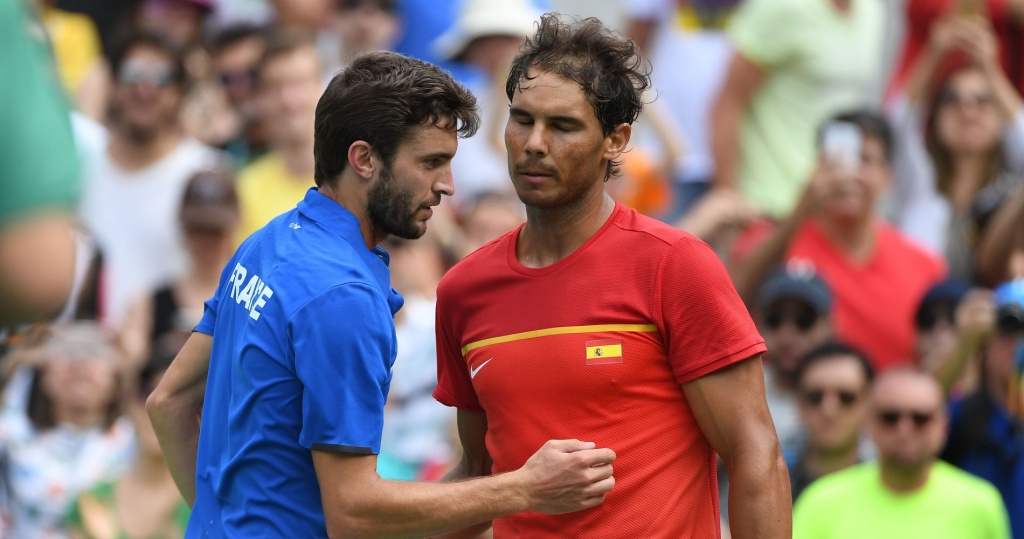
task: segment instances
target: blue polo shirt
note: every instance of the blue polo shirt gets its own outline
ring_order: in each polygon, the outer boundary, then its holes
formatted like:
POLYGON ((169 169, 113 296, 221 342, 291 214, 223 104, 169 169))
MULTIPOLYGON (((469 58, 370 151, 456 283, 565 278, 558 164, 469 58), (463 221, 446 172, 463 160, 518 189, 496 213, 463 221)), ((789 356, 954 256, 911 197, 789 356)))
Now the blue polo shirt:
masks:
POLYGON ((186 537, 326 537, 325 521, 311 450, 377 455, 380 446, 384 409, 397 350, 393 317, 402 304, 402 297, 391 287, 387 253, 379 248, 367 249, 354 214, 312 188, 296 208, 272 220, 243 243, 225 269, 216 295, 206 303, 205 313, 196 330, 214 336, 200 430, 196 475, 196 499, 186 537))

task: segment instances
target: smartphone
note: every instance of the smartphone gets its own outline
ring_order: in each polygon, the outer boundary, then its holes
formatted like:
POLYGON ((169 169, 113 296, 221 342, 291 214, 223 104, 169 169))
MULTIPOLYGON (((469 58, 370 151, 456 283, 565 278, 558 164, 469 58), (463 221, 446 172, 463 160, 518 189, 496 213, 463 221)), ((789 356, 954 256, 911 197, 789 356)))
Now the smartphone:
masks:
POLYGON ((821 148, 826 158, 837 166, 844 172, 853 172, 859 167, 861 160, 861 152, 863 140, 863 135, 860 127, 852 123, 846 122, 832 122, 823 129, 821 148))

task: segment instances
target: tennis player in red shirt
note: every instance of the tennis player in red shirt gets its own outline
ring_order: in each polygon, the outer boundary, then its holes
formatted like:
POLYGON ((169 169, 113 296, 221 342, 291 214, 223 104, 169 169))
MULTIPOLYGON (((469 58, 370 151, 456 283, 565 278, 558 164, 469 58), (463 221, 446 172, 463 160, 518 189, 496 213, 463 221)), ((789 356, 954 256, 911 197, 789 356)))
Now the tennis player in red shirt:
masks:
MULTIPOLYGON (((439 380, 434 397, 457 409, 464 456, 448 480, 514 471, 549 438, 584 438, 616 451, 615 486, 601 506, 566 515, 518 514, 493 521, 494 537, 713 538, 721 536, 716 477, 716 452, 724 459, 731 482, 730 526, 733 537, 789 537, 791 523, 789 481, 764 396, 761 354, 766 349, 716 254, 699 239, 613 202, 603 185, 616 172, 651 80, 634 44, 610 32, 596 19, 566 22, 549 13, 515 58, 506 89, 511 105, 505 135, 511 181, 527 208, 527 222, 468 256, 447 274, 438 290, 437 327, 439 380)), ((455 536, 474 537, 483 526, 455 536)))

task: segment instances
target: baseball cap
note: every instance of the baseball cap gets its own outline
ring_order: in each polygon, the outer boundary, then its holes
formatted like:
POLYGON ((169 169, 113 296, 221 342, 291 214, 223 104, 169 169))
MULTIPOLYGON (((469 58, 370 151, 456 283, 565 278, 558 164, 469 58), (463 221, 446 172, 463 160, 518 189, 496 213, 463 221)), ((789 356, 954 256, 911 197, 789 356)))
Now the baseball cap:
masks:
POLYGON ((540 11, 534 8, 529 0, 464 0, 459 17, 449 29, 435 40, 432 45, 436 54, 445 59, 453 59, 459 56, 474 39, 487 36, 511 36, 524 38, 534 32, 534 25, 541 15, 540 11))
POLYGON ((233 178, 225 172, 217 170, 209 170, 196 173, 188 181, 181 206, 180 217, 182 224, 185 228, 216 229, 226 228, 238 222, 240 212, 238 198, 233 178))
POLYGON ((809 305, 822 315, 827 315, 831 312, 833 297, 831 290, 827 283, 811 268, 791 266, 775 270, 762 285, 759 291, 758 299, 761 306, 767 306, 780 300, 789 299, 801 301, 809 305))
POLYGON ((1017 279, 998 286, 994 291, 997 310, 997 326, 1000 332, 1006 334, 1013 334, 1019 332, 1024 332, 1024 279, 1017 279))
POLYGON ((970 285, 964 281, 950 278, 939 282, 929 288, 918 304, 915 314, 915 322, 918 328, 932 326, 924 322, 930 317, 934 317, 934 310, 938 305, 947 304, 953 309, 957 306, 970 289, 970 285))

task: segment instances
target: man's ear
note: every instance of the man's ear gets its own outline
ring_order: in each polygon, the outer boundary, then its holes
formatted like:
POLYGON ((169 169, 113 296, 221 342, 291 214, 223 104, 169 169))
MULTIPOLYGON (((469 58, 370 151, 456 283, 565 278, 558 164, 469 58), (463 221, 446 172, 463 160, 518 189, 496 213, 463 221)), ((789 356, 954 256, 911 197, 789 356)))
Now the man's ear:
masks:
POLYGON ((348 160, 348 164, 359 177, 368 180, 372 178, 376 168, 377 163, 373 149, 369 143, 361 140, 357 140, 350 145, 347 156, 348 160))
POLYGON ((617 126, 614 130, 605 137, 604 144, 604 153, 603 158, 608 161, 618 160, 628 144, 631 136, 631 124, 623 123, 617 126))

